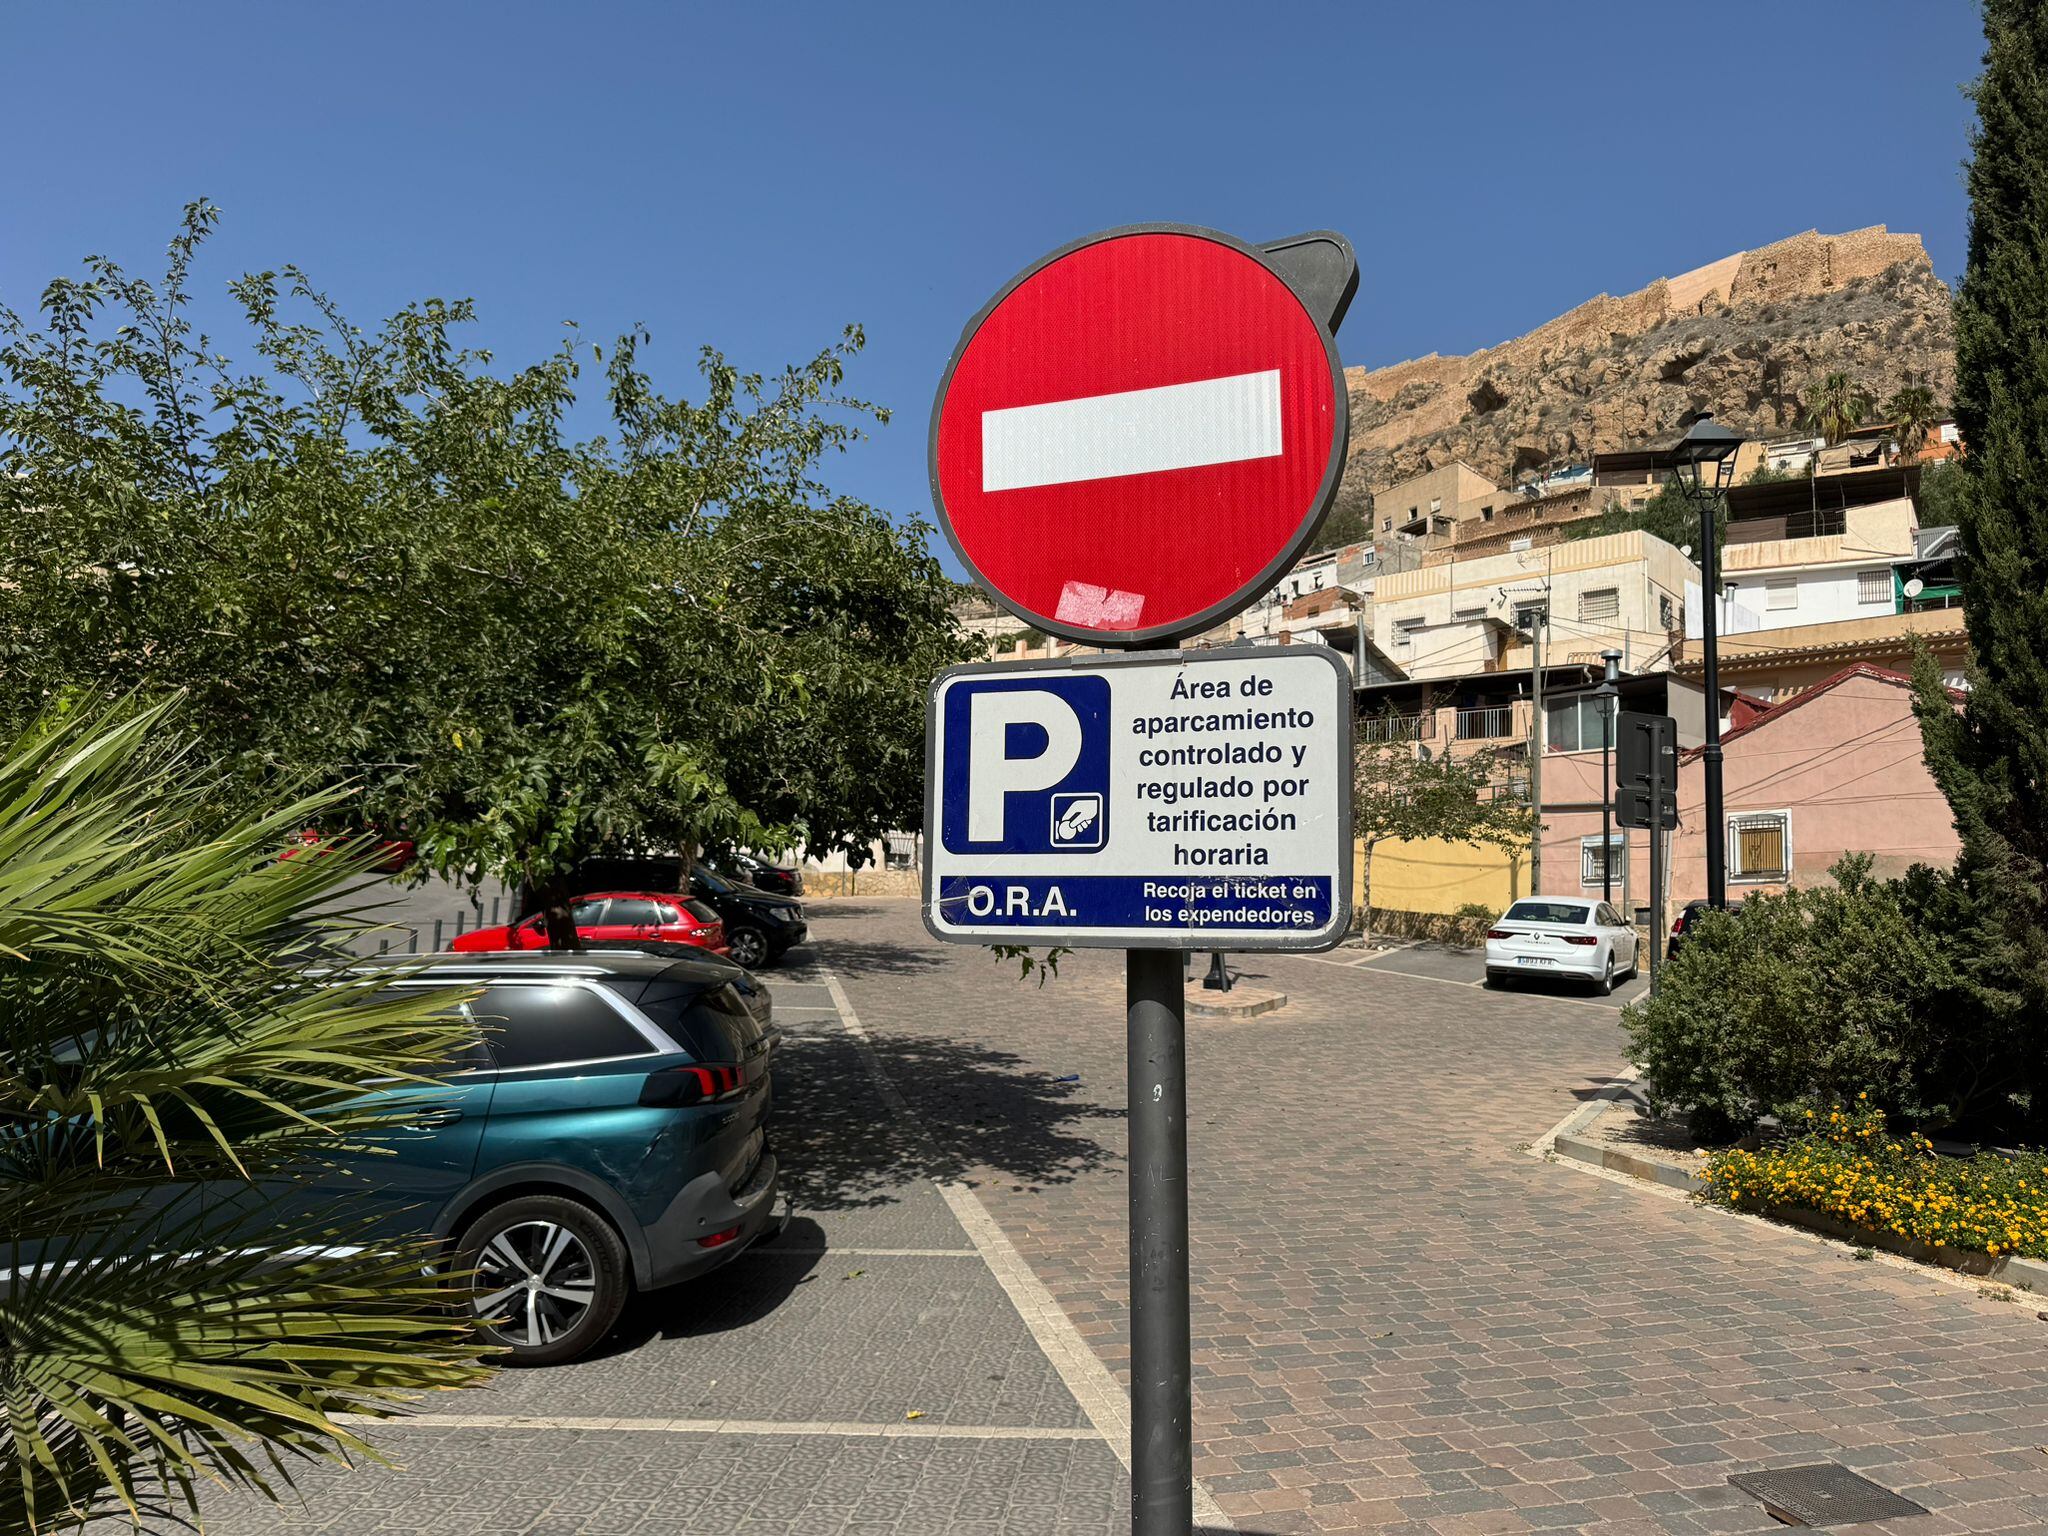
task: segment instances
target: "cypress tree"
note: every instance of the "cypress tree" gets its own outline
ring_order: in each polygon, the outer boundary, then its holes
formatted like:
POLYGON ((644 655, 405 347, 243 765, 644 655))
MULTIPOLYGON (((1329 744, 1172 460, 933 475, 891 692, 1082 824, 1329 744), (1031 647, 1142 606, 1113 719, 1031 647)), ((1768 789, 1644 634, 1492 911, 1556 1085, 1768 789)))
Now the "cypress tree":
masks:
POLYGON ((2048 7, 2035 0, 1983 0, 1987 45, 1983 74, 1972 90, 1978 114, 1967 178, 1971 202, 1967 263, 1955 303, 1958 353, 1955 413, 1966 451, 1959 464, 1941 472, 1963 476, 1956 499, 1964 614, 1974 658, 1967 704, 1957 714, 1929 657, 1919 659, 1917 703, 1929 767, 1952 808, 1963 848, 1959 872, 1981 914, 1976 971, 1988 998, 2002 996, 2004 1011, 2026 1019, 2037 1073, 2048 1039, 2039 1011, 2048 1005, 2048 7))

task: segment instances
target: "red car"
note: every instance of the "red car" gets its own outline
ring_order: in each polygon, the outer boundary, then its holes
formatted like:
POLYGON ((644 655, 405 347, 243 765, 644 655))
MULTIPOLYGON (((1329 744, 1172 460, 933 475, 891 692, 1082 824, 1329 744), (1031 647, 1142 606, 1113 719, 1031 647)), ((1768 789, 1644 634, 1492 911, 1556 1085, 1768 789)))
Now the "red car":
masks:
MULTIPOLYGON (((728 954, 723 922, 707 904, 671 893, 603 892, 577 896, 570 910, 580 938, 588 944, 646 941, 678 942, 702 947, 722 956, 728 954)), ((458 935, 450 949, 464 953, 543 949, 548 947, 544 915, 535 913, 514 924, 483 927, 458 935)))
POLYGON ((416 845, 411 839, 387 837, 377 830, 328 835, 316 827, 309 827, 302 830, 278 855, 280 861, 288 860, 311 847, 325 853, 338 840, 353 840, 367 837, 375 839, 380 857, 370 867, 376 872, 390 874, 400 873, 410 866, 416 855, 416 845))

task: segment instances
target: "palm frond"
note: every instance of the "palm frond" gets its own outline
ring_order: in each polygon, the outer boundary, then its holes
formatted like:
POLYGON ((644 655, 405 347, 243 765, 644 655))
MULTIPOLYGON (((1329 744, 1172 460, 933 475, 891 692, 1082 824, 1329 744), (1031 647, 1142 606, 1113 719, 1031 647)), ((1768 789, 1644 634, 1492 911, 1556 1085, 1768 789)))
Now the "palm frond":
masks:
POLYGON ((233 806, 221 778, 176 739, 176 702, 125 701, 53 715, 0 755, 0 1342, 0 1531, 66 1529, 111 1510, 139 1523, 195 1517, 205 1490, 225 1484, 276 1496, 301 1459, 375 1454, 336 1414, 387 1415, 422 1391, 465 1385, 483 1373, 452 1283, 421 1245, 377 1239, 340 1203, 307 1198, 358 1181, 399 1114, 375 1090, 431 1075, 474 1035, 456 992, 397 986, 402 970, 356 966, 347 944, 369 921, 356 907, 376 852, 341 840, 277 854, 303 827, 339 814, 345 794, 283 792, 267 807, 233 806))

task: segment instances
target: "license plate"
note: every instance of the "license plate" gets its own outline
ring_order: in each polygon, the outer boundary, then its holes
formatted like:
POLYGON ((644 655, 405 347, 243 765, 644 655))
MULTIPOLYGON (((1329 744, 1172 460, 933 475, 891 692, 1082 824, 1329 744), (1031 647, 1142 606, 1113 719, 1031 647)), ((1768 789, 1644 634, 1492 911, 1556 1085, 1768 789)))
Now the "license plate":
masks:
POLYGON ((1556 961, 1550 957, 1518 956, 1518 964, 1528 966, 1554 965, 1556 961))

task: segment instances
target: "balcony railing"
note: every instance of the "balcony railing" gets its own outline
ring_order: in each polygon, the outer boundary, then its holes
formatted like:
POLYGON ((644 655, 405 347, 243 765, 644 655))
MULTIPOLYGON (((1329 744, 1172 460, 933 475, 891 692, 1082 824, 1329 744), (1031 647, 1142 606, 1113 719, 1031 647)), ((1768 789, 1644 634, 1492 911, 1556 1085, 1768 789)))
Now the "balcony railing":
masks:
POLYGON ((1455 731, 1457 740, 1495 739, 1506 738, 1513 734, 1512 709, 1508 706, 1459 710, 1456 715, 1455 731))
POLYGON ((1368 743, 1382 743, 1419 741, 1433 738, 1435 731, 1434 715, 1383 714, 1366 716, 1358 721, 1358 734, 1360 739, 1368 743))

